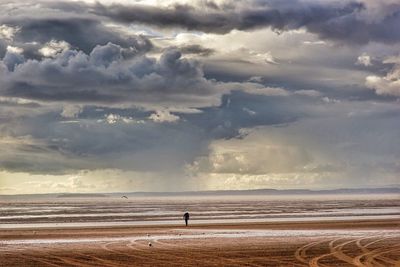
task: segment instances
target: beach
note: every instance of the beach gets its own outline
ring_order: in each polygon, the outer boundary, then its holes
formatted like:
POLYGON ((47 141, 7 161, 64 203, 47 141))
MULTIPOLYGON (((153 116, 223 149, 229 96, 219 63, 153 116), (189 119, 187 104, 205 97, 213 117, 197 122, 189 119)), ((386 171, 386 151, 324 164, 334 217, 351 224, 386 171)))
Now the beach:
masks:
POLYGON ((20 210, 28 206, 26 202, 2 202, 2 211, 0 230, 0 266, 7 266, 272 266, 400 266, 400 221, 397 196, 385 197, 359 197, 336 197, 296 199, 291 198, 279 199, 262 197, 239 199, 234 198, 180 199, 159 200, 137 199, 122 202, 118 199, 87 200, 77 199, 36 200, 31 202, 30 212, 20 210), (184 208, 192 211, 189 227, 185 227, 182 217, 173 218, 175 210, 184 203, 190 203, 184 208), (28 215, 33 216, 33 223, 22 219, 28 215), (116 206, 123 206, 125 210, 117 210, 116 206), (141 213, 135 212, 139 209, 147 211, 141 213), (158 213, 154 212, 151 207, 156 208, 158 213), (165 208, 160 209, 162 202, 165 208), (72 216, 66 217, 66 213, 72 216), (135 216, 136 220, 129 216, 135 216))

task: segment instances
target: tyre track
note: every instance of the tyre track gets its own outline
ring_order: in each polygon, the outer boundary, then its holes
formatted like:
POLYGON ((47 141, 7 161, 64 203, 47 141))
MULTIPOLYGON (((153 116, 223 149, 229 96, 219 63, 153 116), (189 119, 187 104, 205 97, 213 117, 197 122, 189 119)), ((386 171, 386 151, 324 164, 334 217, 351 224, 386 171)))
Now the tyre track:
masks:
MULTIPOLYGON (((191 259, 200 264, 206 262, 209 264, 216 266, 218 266, 218 265, 209 260, 205 260, 211 255, 207 255, 198 251, 191 250, 190 253, 192 254, 196 254, 202 256, 202 258, 201 260, 191 259)), ((172 248, 172 250, 173 250, 182 246, 175 245, 160 241, 160 239, 157 239, 153 240, 154 245, 155 244, 158 244, 164 247, 165 248, 172 248)), ((173 255, 173 256, 182 260, 187 260, 187 258, 183 256, 179 256, 175 254, 170 253, 167 255, 173 255)), ((165 254, 167 253, 162 253, 165 254)))
POLYGON ((324 258, 329 257, 333 257, 342 262, 357 266, 366 267, 382 267, 393 266, 400 267, 400 260, 395 260, 385 256, 385 254, 400 251, 400 246, 390 247, 383 247, 371 250, 368 247, 379 242, 389 239, 390 237, 379 238, 364 245, 361 243, 365 240, 375 239, 380 236, 372 236, 366 237, 348 240, 346 237, 342 237, 331 240, 328 244, 329 249, 329 253, 322 254, 309 259, 308 258, 309 251, 327 241, 317 241, 311 242, 300 247, 295 251, 294 256, 297 260, 311 267, 329 267, 329 265, 319 262, 324 258), (355 257, 346 254, 345 247, 351 245, 354 244, 361 250, 362 254, 355 257))
MULTIPOLYGON (((375 238, 379 237, 380 236, 375 236, 373 237, 368 237, 359 239, 356 243, 357 246, 361 249, 363 253, 362 254, 355 257, 353 261, 353 264, 359 266, 365 266, 365 265, 362 261, 362 259, 368 256, 368 255, 373 252, 366 247, 369 247, 371 245, 387 239, 391 237, 386 237, 375 240, 364 245, 362 245, 361 241, 363 240, 375 238)), ((385 261, 387 259, 383 259, 386 257, 381 256, 383 257, 379 257, 385 261)))
MULTIPOLYGON (((117 262, 114 260, 107 260, 93 255, 80 253, 75 253, 76 255, 85 256, 83 257, 88 257, 95 260, 97 262, 101 262, 101 266, 118 267, 123 267, 128 266, 125 264, 123 265, 118 262, 117 262)), ((91 260, 90 262, 92 262, 91 260)))
POLYGON ((306 257, 307 257, 307 251, 313 247, 322 243, 326 242, 325 240, 323 241, 317 241, 309 243, 301 247, 296 250, 294 255, 297 260, 308 265, 309 261, 306 257))
MULTIPOLYGON (((111 253, 120 255, 134 259, 139 259, 144 261, 144 262, 148 261, 149 257, 136 254, 132 254, 118 250, 110 248, 112 245, 117 243, 120 244, 125 244, 122 246, 126 248, 129 250, 133 250, 137 252, 146 253, 150 253, 146 250, 138 249, 138 243, 133 240, 131 240, 127 242, 109 242, 101 246, 102 248, 103 249, 111 253)), ((157 260, 153 258, 152 261, 156 260, 157 262, 157 260)), ((140 240, 138 240, 135 241, 139 241, 140 240)))
MULTIPOLYGON (((396 246, 395 248, 391 249, 386 248, 378 249, 371 251, 366 257, 365 266, 369 267, 376 266, 380 266, 387 267, 387 265, 383 265, 375 261, 375 258, 383 254, 395 251, 400 251, 400 246, 396 246)), ((394 261, 393 266, 400 262, 392 260, 394 261)), ((380 259, 383 261, 387 263, 391 264, 390 262, 380 259)))
MULTIPOLYGON (((228 261, 230 262, 229 266, 233 266, 230 264, 235 264, 235 265, 239 264, 239 266, 245 266, 262 267, 266 266, 265 264, 261 264, 250 262, 245 260, 241 260, 235 259, 235 260, 225 257, 220 257, 221 260, 228 261)), ((267 260, 265 257, 252 257, 253 262, 256 258, 257 259, 270 262, 272 261, 280 264, 284 264, 280 266, 299 266, 304 267, 305 265, 294 263, 289 259, 286 261, 290 261, 290 263, 289 263, 284 260, 270 257, 269 256, 267 260)), ((212 255, 202 252, 201 248, 200 249, 192 250, 190 252, 191 254, 195 253, 200 256, 202 256, 201 264, 202 263, 204 263, 204 258, 210 257, 212 255)), ((164 246, 173 248, 173 249, 182 247, 182 246, 160 241, 160 239, 156 240, 157 243, 164 246)), ((227 253, 233 254, 237 254, 235 253, 240 252, 242 251, 237 251, 231 250, 227 253)), ((260 251, 265 251, 262 249, 260 249, 260 251)), ((217 264, 218 267, 221 264, 217 264)))
MULTIPOLYGON (((34 250, 30 253, 29 254, 23 253, 16 255, 16 257, 19 257, 27 260, 39 262, 46 264, 48 266, 65 266, 65 264, 68 264, 76 267, 77 263, 71 261, 71 262, 66 261, 64 258, 57 256, 53 255, 50 253, 45 249, 42 250, 34 250), (36 253, 41 254, 46 253, 43 255, 51 258, 47 260, 40 256, 33 256, 32 252, 36 254, 36 253), (60 262, 61 263, 56 263, 52 260, 54 259, 60 262)), ((83 264, 79 266, 88 267, 93 267, 93 265, 87 266, 83 264)))
POLYGON ((20 254, 15 256, 27 260, 37 262, 44 264, 47 266, 59 267, 62 266, 39 258, 29 254, 20 254))
MULTIPOLYGON (((140 242, 131 241, 125 246, 132 250, 143 253, 147 253, 151 253, 151 251, 149 252, 149 247, 142 244, 140 244, 140 242), (140 249, 140 247, 143 247, 143 249, 140 249)), ((154 258, 156 257, 152 257, 151 261, 156 262, 163 264, 161 266, 165 265, 165 260, 154 258)), ((145 256, 135 255, 135 257, 143 259, 144 261, 148 261, 149 257, 147 256, 145 256)), ((149 241, 144 239, 142 240, 135 240, 138 241, 149 241)))
MULTIPOLYGON (((225 257, 220 257, 222 260, 230 262, 230 266, 232 266, 231 264, 237 265, 240 266, 247 265, 245 266, 262 267, 266 265, 255 264, 257 263, 252 263, 248 261, 241 260, 235 259, 235 260, 225 257)), ((182 246, 160 241, 160 239, 156 239, 155 242, 165 247, 169 247, 174 249, 179 248, 182 246)), ((202 257, 201 263, 204 263, 204 258, 210 257, 210 255, 200 251, 202 250, 193 250, 189 251, 193 254, 194 253, 202 257)), ((279 261, 277 262, 282 262, 281 260, 273 259, 269 258, 268 260, 279 261)))
POLYGON ((334 254, 334 243, 338 241, 338 240, 345 239, 343 237, 335 239, 334 239, 330 241, 328 245, 331 252, 323 254, 319 256, 312 258, 309 262, 309 266, 312 267, 328 267, 327 265, 323 264, 319 264, 318 262, 323 258, 330 256, 334 254))
POLYGON ((357 239, 355 239, 343 243, 339 245, 332 247, 330 247, 330 249, 332 253, 331 255, 344 262, 351 264, 353 264, 353 257, 352 257, 348 255, 344 252, 344 247, 347 245, 357 241, 357 239))

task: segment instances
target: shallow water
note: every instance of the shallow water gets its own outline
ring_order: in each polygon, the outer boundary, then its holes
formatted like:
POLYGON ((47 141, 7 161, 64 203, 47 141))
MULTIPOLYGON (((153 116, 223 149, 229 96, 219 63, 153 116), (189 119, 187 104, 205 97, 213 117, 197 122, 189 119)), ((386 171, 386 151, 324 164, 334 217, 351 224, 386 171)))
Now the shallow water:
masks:
POLYGON ((67 227, 116 226, 145 225, 170 225, 183 223, 182 215, 185 211, 189 211, 191 215, 190 224, 194 225, 212 223, 270 222, 289 221, 347 220, 360 219, 381 219, 400 218, 400 198, 396 196, 335 196, 294 197, 286 196, 275 197, 264 196, 218 197, 167 197, 149 198, 141 197, 125 199, 114 197, 89 199, 89 198, 33 198, 26 197, 22 199, 0 199, 0 229, 21 228, 67 227))

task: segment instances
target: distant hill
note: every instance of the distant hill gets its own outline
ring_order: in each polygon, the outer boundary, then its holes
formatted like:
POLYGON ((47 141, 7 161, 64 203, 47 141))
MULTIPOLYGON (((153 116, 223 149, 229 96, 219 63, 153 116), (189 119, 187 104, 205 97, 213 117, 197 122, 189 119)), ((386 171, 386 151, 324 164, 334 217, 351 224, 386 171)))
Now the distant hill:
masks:
POLYGON ((299 189, 289 189, 285 190, 271 189, 238 190, 226 190, 204 191, 194 191, 172 192, 146 192, 116 193, 112 193, 112 195, 119 194, 117 195, 123 194, 133 196, 214 196, 237 195, 303 195, 320 195, 329 194, 327 195, 336 194, 399 194, 400 197, 400 188, 371 188, 349 189, 345 188, 343 189, 321 190, 299 189))
POLYGON ((237 190, 226 190, 204 191, 193 191, 171 192, 127 192, 105 193, 69 193, 37 194, 9 195, 0 195, 3 198, 13 197, 17 196, 21 198, 29 197, 42 198, 50 197, 55 198, 96 198, 117 197, 128 196, 126 197, 155 196, 164 197, 183 196, 252 196, 291 195, 307 196, 308 195, 330 195, 339 194, 343 195, 348 194, 358 195, 373 194, 398 194, 400 198, 400 187, 384 188, 354 188, 350 189, 346 188, 341 189, 321 190, 299 189, 288 189, 284 190, 272 189, 237 190))

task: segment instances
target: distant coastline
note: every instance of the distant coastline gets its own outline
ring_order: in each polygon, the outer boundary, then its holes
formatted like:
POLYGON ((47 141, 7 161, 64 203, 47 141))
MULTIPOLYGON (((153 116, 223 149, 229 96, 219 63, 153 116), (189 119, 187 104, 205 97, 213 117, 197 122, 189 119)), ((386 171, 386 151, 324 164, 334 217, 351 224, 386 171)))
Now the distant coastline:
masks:
POLYGON ((240 190, 221 190, 199 191, 162 192, 124 192, 102 193, 61 193, 39 194, 27 194, 5 195, 0 195, 0 197, 13 196, 30 196, 34 195, 39 196, 52 196, 58 198, 101 198, 122 196, 123 195, 129 197, 157 196, 161 197, 176 196, 230 196, 228 195, 237 196, 268 196, 273 195, 277 196, 282 195, 333 195, 337 194, 341 195, 350 194, 358 194, 362 195, 367 194, 399 194, 400 198, 400 187, 394 187, 390 188, 352 188, 334 189, 322 190, 300 189, 262 189, 240 190))

